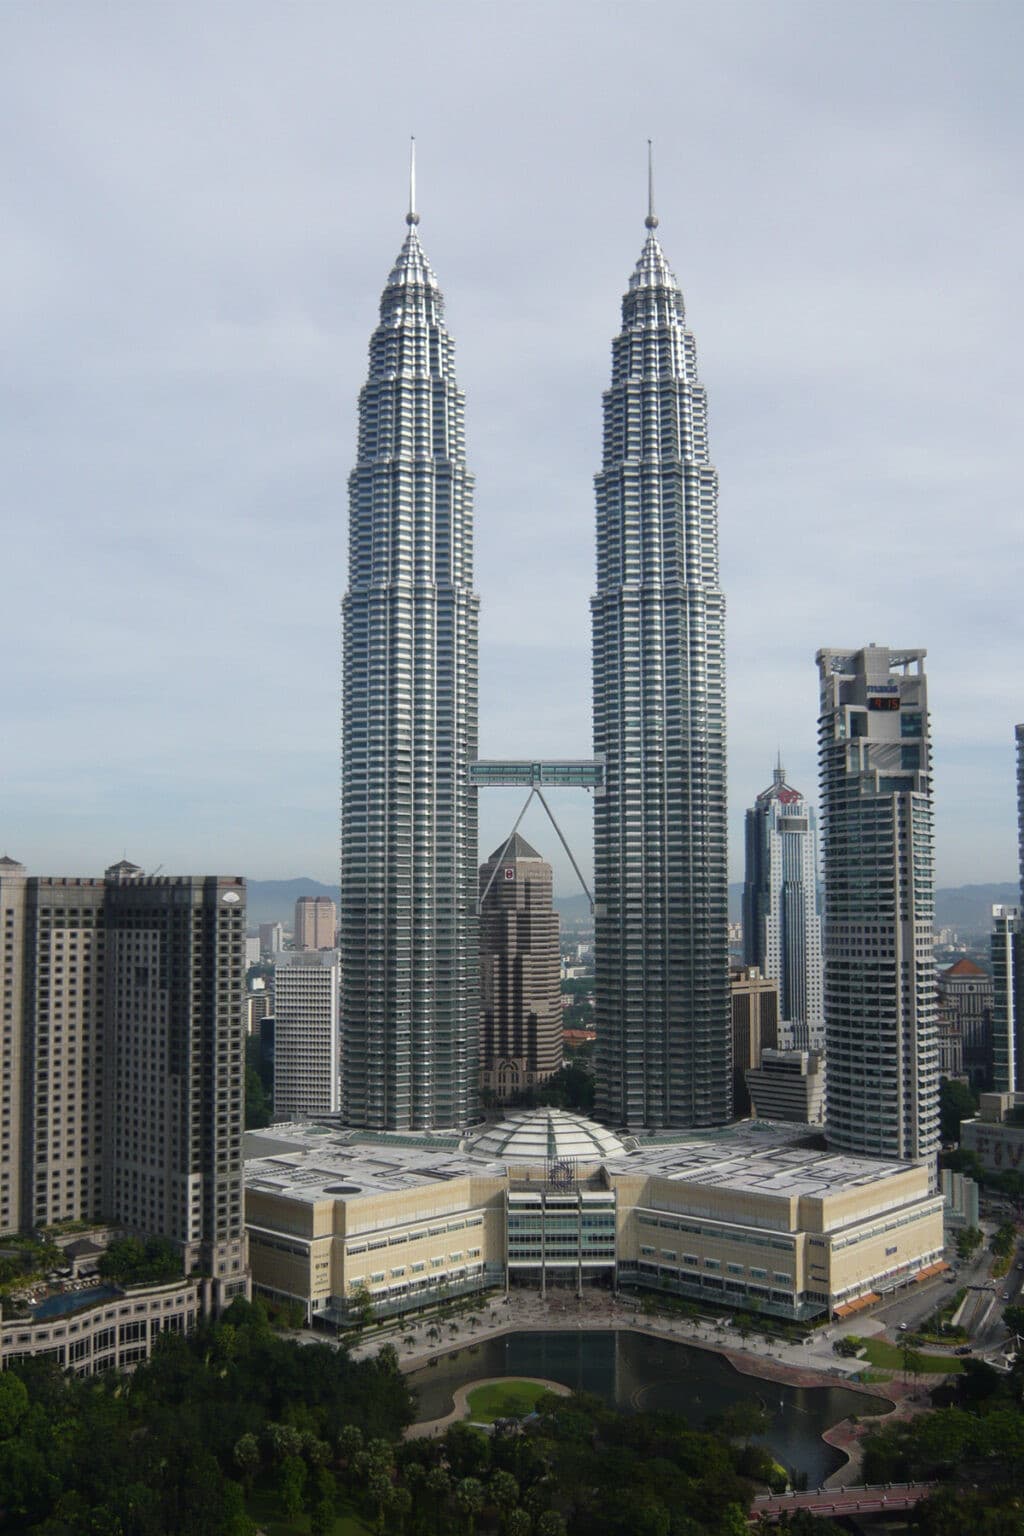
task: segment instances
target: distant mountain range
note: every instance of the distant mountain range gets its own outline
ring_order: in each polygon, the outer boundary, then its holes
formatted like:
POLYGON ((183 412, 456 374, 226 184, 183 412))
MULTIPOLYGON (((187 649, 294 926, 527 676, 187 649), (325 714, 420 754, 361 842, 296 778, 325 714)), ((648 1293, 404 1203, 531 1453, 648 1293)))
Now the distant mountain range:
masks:
MULTIPOLYGON (((963 935, 989 932, 991 907, 995 904, 1016 905, 1020 898, 1018 887, 1011 883, 994 883, 937 889, 936 894, 936 927, 953 927, 963 935)), ((327 896, 338 902, 338 888, 311 879, 297 878, 292 880, 248 881, 248 921, 250 928, 262 923, 279 921, 291 928, 295 901, 302 895, 327 896)), ((589 903, 583 894, 555 897, 555 907, 566 920, 580 920, 589 916, 589 903)), ((742 883, 737 882, 729 886, 729 918, 733 923, 741 920, 742 883)))

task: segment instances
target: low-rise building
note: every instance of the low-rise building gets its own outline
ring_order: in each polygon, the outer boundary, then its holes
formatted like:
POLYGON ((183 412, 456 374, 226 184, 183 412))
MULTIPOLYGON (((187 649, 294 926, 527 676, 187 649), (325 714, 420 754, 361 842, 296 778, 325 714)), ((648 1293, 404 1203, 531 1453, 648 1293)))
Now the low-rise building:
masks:
POLYGON ((760 1065, 745 1072, 746 1084, 756 1118, 764 1120, 778 1120, 806 1124, 820 1125, 824 1122, 825 1106, 825 1061, 822 1053, 811 1051, 783 1051, 767 1049, 762 1052, 760 1065))
POLYGON ((981 1093, 978 1117, 961 1122, 960 1149, 973 1153, 983 1168, 992 1172, 1015 1172, 1024 1176, 1024 1093, 981 1093))
POLYGON ((446 1296, 524 1284, 539 1288, 638 1285, 794 1320, 839 1313, 937 1272, 943 1261, 942 1197, 930 1192, 928 1166, 866 1159, 816 1150, 812 1128, 757 1123, 641 1143, 562 1110, 525 1111, 472 1137, 387 1137, 292 1123, 250 1135, 246 1168, 246 1213, 255 1290, 275 1299, 301 1302, 309 1320, 343 1323, 366 1292, 381 1315, 400 1313, 446 1296))
POLYGON ((126 1370, 149 1358, 156 1340, 162 1332, 189 1333, 196 1327, 197 1318, 210 1306, 210 1281, 180 1279, 169 1283, 124 1289, 108 1283, 80 1292, 65 1292, 39 1304, 28 1317, 5 1317, 0 1323, 0 1369, 25 1358, 52 1358, 60 1368, 84 1377, 112 1370, 126 1370))

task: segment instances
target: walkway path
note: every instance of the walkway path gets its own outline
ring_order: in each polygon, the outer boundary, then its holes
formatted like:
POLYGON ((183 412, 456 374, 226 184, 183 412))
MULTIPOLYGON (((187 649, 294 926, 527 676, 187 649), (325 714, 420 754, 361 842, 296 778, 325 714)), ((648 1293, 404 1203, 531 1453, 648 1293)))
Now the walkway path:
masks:
POLYGON ((748 1517, 752 1525, 762 1521, 776 1521, 783 1515, 802 1509, 822 1518, 836 1518, 858 1514, 905 1511, 930 1495, 935 1485, 931 1483, 864 1486, 860 1485, 836 1490, 821 1489, 784 1495, 760 1495, 755 1498, 748 1517))
MULTIPOLYGON (((468 1411, 468 1395, 478 1388, 500 1383, 508 1378, 502 1377, 489 1377, 462 1384, 453 1391, 454 1407, 450 1413, 437 1419, 411 1425, 404 1434, 407 1439, 430 1437, 441 1432, 451 1424, 466 1418, 468 1411)), ((537 1383, 556 1395, 571 1396, 571 1389, 563 1384, 543 1378, 530 1376, 515 1378, 537 1383)))

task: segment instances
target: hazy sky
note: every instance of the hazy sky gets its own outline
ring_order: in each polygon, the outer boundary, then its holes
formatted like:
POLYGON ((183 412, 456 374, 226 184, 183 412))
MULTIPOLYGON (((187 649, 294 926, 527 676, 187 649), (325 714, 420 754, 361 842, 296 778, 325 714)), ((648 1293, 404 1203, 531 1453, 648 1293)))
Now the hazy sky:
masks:
MULTIPOLYGON (((679 3, 243 3, 7 3, 0 14, 0 451, 3 475, 0 845, 38 872, 95 873, 124 852, 146 868, 336 877, 340 599, 346 583, 346 480, 354 454, 357 397, 382 285, 404 235, 407 139, 417 135, 422 240, 446 295, 476 481, 482 755, 590 755, 589 597, 593 586, 593 477, 620 298, 644 238, 646 138, 654 138, 660 238, 683 287, 708 393, 728 611, 731 870, 742 872, 742 813, 782 751, 792 781, 817 799, 815 649, 871 642, 927 647, 935 746, 939 883, 1013 878, 1016 862, 1012 729, 1023 718, 1020 447, 1024 342, 1021 175, 1024 6, 1012 3, 679 3)), ((492 792, 481 800, 482 852, 503 841, 520 798, 492 792)), ((570 795, 558 804, 589 872, 590 805, 570 795)), ((522 830, 551 856, 557 841, 532 814, 522 830)))

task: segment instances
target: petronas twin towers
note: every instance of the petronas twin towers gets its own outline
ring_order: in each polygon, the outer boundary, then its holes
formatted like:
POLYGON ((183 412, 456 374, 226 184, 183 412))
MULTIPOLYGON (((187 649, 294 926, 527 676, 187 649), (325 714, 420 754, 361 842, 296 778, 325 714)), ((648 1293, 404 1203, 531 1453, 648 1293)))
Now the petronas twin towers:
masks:
MULTIPOLYGON (((384 291, 360 405, 357 461, 350 480, 349 588, 343 604, 343 714, 340 937, 342 973, 344 1119, 355 1127, 411 1131, 463 1126, 476 1115, 478 1073, 477 793, 468 770, 477 755, 478 601, 472 586, 472 480, 465 463, 464 410, 440 291, 420 243, 411 200, 407 236, 384 291)), ((604 410, 604 449, 597 489, 597 590, 593 602, 594 746, 606 783, 595 799, 596 1023, 598 1038, 598 1114, 607 1122, 634 1130, 721 1124, 730 1114, 731 1037, 728 977, 725 788, 724 600, 719 586, 715 471, 708 459, 706 403, 678 284, 659 246, 652 204, 646 241, 625 297, 604 410)))

